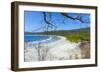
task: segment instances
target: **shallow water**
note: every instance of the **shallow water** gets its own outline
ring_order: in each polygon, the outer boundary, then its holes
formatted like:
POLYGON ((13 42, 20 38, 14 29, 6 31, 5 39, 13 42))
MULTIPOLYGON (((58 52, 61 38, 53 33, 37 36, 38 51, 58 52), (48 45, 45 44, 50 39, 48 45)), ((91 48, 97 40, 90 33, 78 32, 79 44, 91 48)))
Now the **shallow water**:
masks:
POLYGON ((49 36, 37 35, 25 35, 24 37, 24 41, 27 42, 36 41, 40 41, 45 40, 49 38, 49 36))

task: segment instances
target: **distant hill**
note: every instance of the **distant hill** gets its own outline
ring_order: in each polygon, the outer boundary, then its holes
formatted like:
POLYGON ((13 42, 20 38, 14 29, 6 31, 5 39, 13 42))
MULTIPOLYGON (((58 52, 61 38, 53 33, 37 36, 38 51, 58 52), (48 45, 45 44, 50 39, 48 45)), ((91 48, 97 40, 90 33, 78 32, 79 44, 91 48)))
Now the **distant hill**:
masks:
POLYGON ((37 35, 41 34, 44 35, 42 34, 47 35, 58 35, 66 37, 67 40, 68 38, 68 40, 76 42, 81 41, 90 41, 90 28, 81 28, 83 29, 79 29, 69 30, 63 30, 55 31, 41 32, 35 33, 29 32, 25 32, 25 34, 32 34, 37 35))
POLYGON ((67 30, 58 30, 54 31, 42 32, 25 32, 25 34, 55 34, 60 33, 64 33, 68 34, 73 33, 86 32, 90 32, 90 28, 82 28, 80 29, 67 30))

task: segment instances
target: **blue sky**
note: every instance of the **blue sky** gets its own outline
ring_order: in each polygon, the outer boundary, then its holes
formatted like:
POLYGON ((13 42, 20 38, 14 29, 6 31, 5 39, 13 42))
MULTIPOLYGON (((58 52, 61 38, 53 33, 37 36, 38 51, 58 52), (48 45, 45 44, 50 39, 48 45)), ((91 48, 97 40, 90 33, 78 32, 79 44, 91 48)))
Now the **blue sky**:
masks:
MULTIPOLYGON (((81 22, 77 20, 73 20, 68 18, 63 18, 65 17, 60 14, 61 13, 53 12, 52 12, 52 18, 51 16, 52 20, 52 23, 57 26, 57 29, 55 30, 70 30, 74 29, 85 28, 90 27, 90 14, 80 14, 81 15, 83 19, 87 21, 88 19, 89 23, 81 23, 81 22), (64 22, 63 24, 63 20, 65 20, 64 22)), ((36 12, 32 11, 24 11, 24 29, 25 27, 24 31, 27 32, 42 32, 45 30, 40 27, 42 27, 46 24, 43 19, 43 15, 42 12, 38 12, 34 11, 36 12), (42 29, 39 29, 40 28, 42 29), (37 30, 38 29, 40 30, 37 30)), ((75 16, 79 15, 79 13, 69 13, 70 16, 77 17, 75 16)))

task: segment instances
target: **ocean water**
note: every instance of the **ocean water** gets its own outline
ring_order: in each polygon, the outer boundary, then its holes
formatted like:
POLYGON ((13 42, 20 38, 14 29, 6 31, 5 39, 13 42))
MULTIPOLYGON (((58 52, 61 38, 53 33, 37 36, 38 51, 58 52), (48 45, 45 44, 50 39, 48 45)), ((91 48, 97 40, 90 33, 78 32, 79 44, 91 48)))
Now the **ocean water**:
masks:
POLYGON ((49 38, 49 36, 39 35, 24 35, 24 42, 28 42, 35 41, 40 41, 45 40, 49 38))

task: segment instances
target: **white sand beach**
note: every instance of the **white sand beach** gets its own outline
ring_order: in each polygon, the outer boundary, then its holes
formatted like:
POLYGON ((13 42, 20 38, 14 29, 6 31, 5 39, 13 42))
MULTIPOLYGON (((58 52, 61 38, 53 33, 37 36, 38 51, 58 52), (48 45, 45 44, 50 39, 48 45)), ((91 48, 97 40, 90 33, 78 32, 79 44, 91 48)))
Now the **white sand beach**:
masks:
POLYGON ((41 61, 45 61, 60 60, 66 60, 77 59, 81 59, 82 58, 81 49, 79 48, 79 44, 81 43, 77 43, 71 42, 65 38, 61 36, 53 36, 55 37, 50 36, 52 37, 48 40, 44 41, 41 42, 41 41, 37 43, 29 42, 30 43, 25 43, 24 58, 25 62, 41 61))

